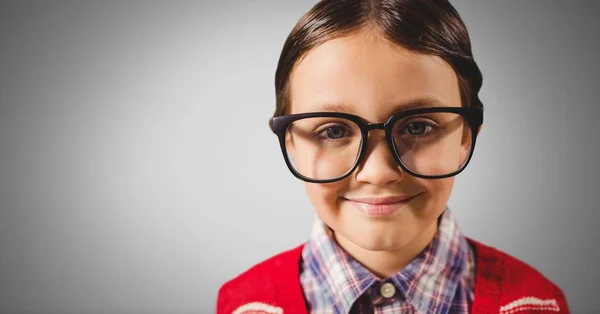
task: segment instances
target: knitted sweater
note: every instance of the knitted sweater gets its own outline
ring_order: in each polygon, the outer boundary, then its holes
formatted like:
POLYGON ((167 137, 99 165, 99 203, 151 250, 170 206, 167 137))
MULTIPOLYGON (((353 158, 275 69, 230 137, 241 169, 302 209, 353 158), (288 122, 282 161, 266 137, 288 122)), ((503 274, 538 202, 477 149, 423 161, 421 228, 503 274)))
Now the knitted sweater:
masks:
MULTIPOLYGON (((476 261, 475 295, 472 307, 472 313, 514 314, 537 313, 570 313, 565 296, 561 289, 539 272, 527 264, 505 253, 467 237, 467 239, 475 249, 476 261)), ((304 244, 293 249, 276 255, 256 265, 223 285, 218 293, 216 314, 281 314, 285 313, 302 314, 307 313, 304 296, 299 278, 299 265, 304 244)))

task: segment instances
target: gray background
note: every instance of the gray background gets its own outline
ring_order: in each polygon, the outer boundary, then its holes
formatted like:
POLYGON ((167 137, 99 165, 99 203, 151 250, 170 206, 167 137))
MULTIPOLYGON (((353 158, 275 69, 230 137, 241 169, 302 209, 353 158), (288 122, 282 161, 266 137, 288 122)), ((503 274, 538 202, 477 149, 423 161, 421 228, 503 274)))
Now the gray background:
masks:
MULTIPOLYGON (((275 138, 266 123, 274 108, 274 71, 283 41, 297 20, 315 1, 262 1, 219 1, 161 2, 3 1, 0 7, 0 309, 2 313, 212 313, 219 285, 259 261, 305 241, 314 214, 303 187, 286 169, 275 138)), ((471 34, 475 56, 485 77, 481 96, 486 108, 484 125, 472 163, 457 180, 449 205, 466 235, 503 250, 531 264, 564 289, 574 313, 600 312, 597 300, 599 238, 597 198, 599 147, 598 133, 599 37, 598 1, 454 1, 471 34)))

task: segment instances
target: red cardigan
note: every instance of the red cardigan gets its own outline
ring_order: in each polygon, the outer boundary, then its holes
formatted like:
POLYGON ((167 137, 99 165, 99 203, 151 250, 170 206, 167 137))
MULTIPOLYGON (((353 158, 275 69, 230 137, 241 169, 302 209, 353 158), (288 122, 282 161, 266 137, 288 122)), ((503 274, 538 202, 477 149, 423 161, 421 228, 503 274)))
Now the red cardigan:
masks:
MULTIPOLYGON (((505 253, 471 239, 466 239, 475 247, 476 263, 475 295, 471 313, 518 314, 531 313, 569 313, 566 299, 561 289, 539 272, 527 264, 505 253)), ((217 314, 258 314, 307 313, 304 296, 299 278, 299 265, 304 244, 272 257, 256 265, 223 285, 218 292, 217 307, 217 314)))

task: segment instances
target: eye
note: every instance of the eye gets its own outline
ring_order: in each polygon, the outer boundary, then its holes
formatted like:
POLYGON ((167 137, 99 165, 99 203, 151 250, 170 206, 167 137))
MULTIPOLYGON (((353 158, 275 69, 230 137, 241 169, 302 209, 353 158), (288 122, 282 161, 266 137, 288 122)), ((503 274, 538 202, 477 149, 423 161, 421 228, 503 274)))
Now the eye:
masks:
POLYGON ((410 135, 415 135, 415 136, 427 134, 427 133, 431 132, 432 128, 433 127, 429 124, 425 122, 412 122, 408 124, 407 124, 404 129, 410 135))
POLYGON ((328 127, 320 133, 321 136, 328 139, 339 139, 344 138, 344 137, 349 135, 350 131, 345 127, 340 125, 333 125, 335 126, 330 126, 328 127))

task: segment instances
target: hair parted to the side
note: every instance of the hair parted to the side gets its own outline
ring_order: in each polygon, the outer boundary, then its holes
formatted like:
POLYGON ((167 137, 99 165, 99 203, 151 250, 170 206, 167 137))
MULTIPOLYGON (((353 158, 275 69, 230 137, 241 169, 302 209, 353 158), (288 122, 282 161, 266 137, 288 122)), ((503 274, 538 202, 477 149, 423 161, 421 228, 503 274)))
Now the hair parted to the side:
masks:
POLYGON ((328 40, 350 34, 365 28, 369 28, 391 42, 402 46, 414 52, 438 56, 450 64, 457 74, 462 102, 464 107, 483 107, 478 95, 482 82, 482 75, 472 55, 470 39, 465 25, 454 7, 446 0, 321 0, 300 19, 289 35, 284 44, 275 74, 276 109, 274 117, 289 114, 289 81, 293 69, 309 51, 328 40))

